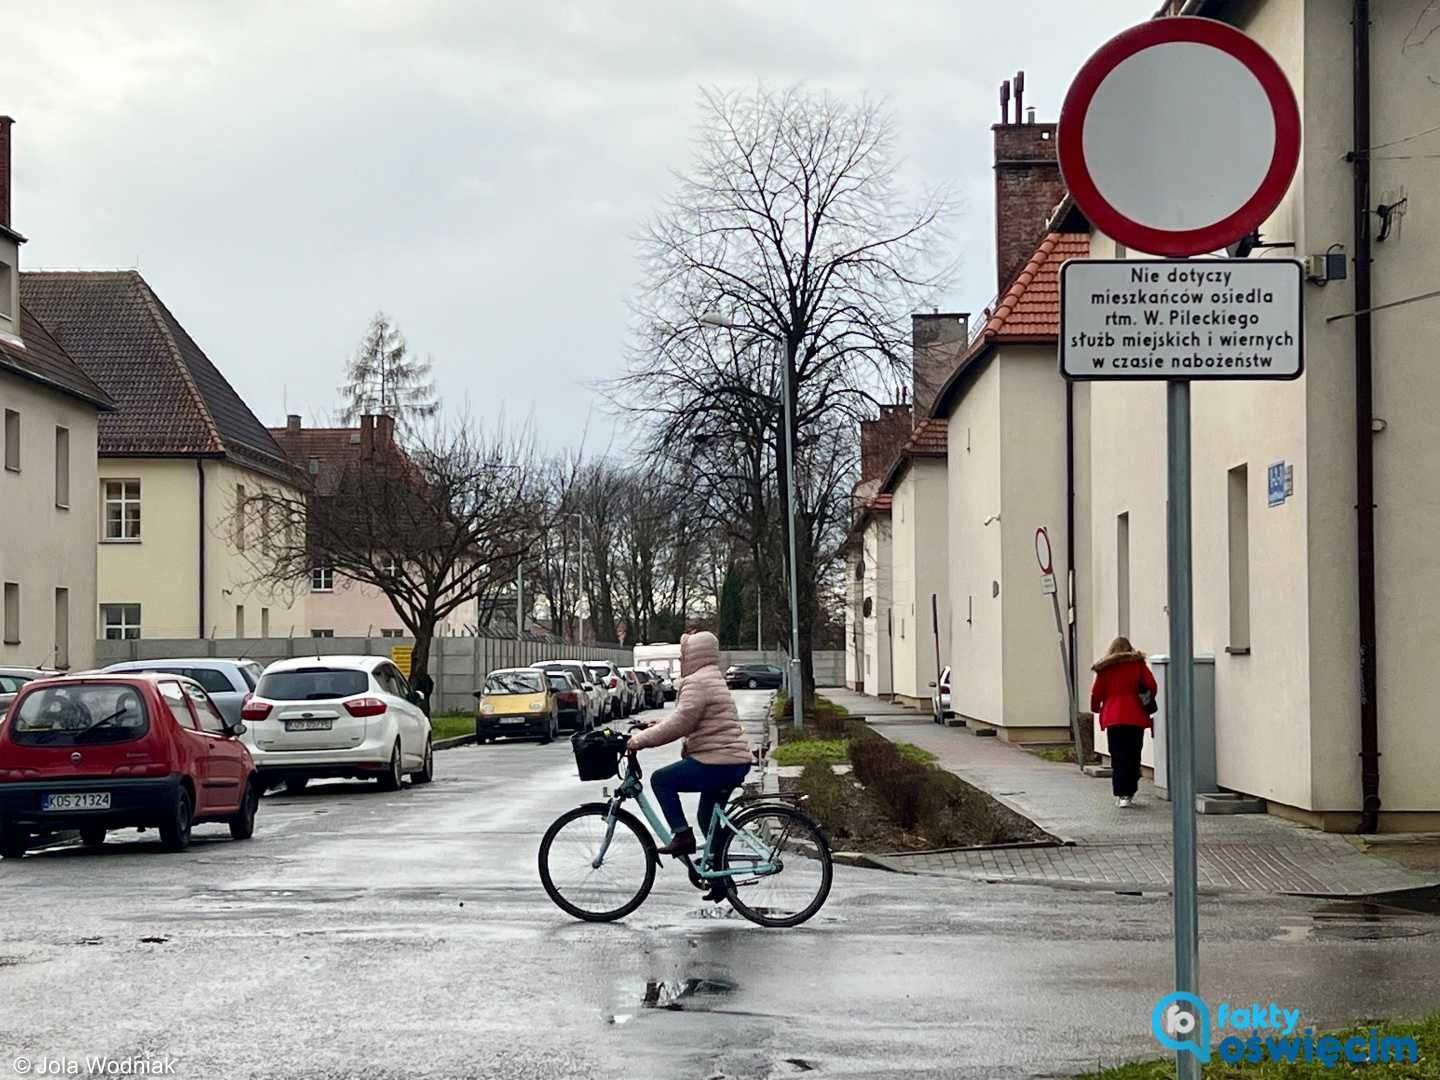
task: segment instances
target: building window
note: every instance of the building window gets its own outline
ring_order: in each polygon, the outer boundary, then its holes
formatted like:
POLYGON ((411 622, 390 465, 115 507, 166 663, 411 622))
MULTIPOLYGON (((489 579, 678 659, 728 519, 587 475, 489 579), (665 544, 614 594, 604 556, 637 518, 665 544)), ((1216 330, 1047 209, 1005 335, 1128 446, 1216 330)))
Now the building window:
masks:
POLYGON ((70 504, 70 462, 69 429, 57 425, 55 429, 55 503, 57 507, 68 508, 70 504))
POLYGON ((14 582, 5 582, 3 586, 3 644, 12 645, 20 644, 20 585, 14 582))
POLYGON ((236 549, 243 552, 246 546, 247 516, 246 489, 243 485, 237 484, 235 490, 235 543, 236 549))
POLYGON ((333 567, 321 563, 312 569, 311 592, 319 592, 328 593, 333 591, 334 585, 334 574, 333 567))
POLYGON ((69 644, 68 589, 63 587, 55 589, 54 618, 54 644, 53 661, 57 669, 68 669, 70 663, 69 644))
POLYGON ((400 628, 382 628, 381 633, 381 638, 401 638, 405 636, 404 630, 400 628))
POLYGON ((1129 513, 1125 512, 1117 516, 1116 546, 1117 560, 1116 567, 1117 635, 1128 637, 1130 631, 1130 546, 1129 513))
POLYGON ((4 414, 4 468, 9 471, 20 472, 20 415, 16 410, 5 409, 4 414))
POLYGON ((136 480, 108 480, 104 482, 104 540, 113 542, 136 541, 141 540, 141 482, 136 480))
POLYGON ((1248 466, 1242 465, 1231 469, 1228 474, 1229 617, 1229 652, 1244 654, 1250 650, 1250 574, 1249 551, 1248 466))
POLYGON ((308 458, 307 471, 310 476, 317 476, 320 470, 320 460, 315 457, 308 458))
POLYGON ((312 628, 310 632, 310 636, 315 639, 330 639, 335 637, 333 628, 312 628))
POLYGON ((396 557, 392 555, 387 555, 382 557, 381 562, 381 569, 383 574, 390 577, 395 577, 399 575, 400 569, 399 563, 396 557))
POLYGON ((242 638, 246 637, 245 606, 242 604, 235 607, 235 638, 242 638))
POLYGON ((261 623, 261 639, 268 639, 270 635, 270 615, 268 607, 262 607, 260 615, 261 623))
POLYGON ((138 640, 141 636, 141 604, 107 604, 100 607, 103 638, 107 640, 138 640))
POLYGON ((0 261, 0 316, 13 321, 14 270, 7 264, 0 261))

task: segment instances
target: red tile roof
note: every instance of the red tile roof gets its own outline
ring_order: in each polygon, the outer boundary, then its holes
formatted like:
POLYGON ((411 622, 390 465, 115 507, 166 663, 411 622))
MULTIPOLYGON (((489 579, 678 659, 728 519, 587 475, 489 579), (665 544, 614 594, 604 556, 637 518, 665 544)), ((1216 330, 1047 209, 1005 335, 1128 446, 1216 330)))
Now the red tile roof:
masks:
MULTIPOLYGON (((287 428, 269 428, 271 434, 295 469, 303 473, 316 494, 324 496, 335 495, 344 489, 348 469, 364 467, 367 455, 361 428, 287 428)), ((394 454, 397 461, 405 459, 393 439, 393 428, 388 431, 382 428, 374 437, 374 450, 383 455, 394 454)))
POLYGON ((98 449, 101 456, 221 456, 282 479, 294 479, 281 451, 259 420, 136 270, 22 273, 21 299, 82 370, 118 404, 116 411, 100 416, 98 449))
MULTIPOLYGON (((914 430, 911 436, 901 448, 881 484, 881 492, 891 492, 898 483, 910 460, 916 457, 946 457, 948 453, 948 421, 943 418, 930 417, 923 420, 914 430)), ((889 493, 880 497, 890 498, 889 493)))
POLYGON ((948 415, 951 399, 966 381, 966 375, 998 345, 1008 343, 1050 344, 1058 340, 1060 314, 1059 271, 1065 260, 1089 258, 1089 234, 1074 232, 1050 232, 1041 242, 1025 267, 999 300, 961 362, 937 395, 931 415, 936 418, 948 415))

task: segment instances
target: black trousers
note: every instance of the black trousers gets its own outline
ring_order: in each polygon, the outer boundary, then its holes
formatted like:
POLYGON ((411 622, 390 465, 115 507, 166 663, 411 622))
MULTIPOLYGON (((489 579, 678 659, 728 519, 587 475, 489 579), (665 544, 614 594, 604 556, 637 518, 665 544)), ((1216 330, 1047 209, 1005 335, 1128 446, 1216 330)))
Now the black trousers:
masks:
POLYGON ((1115 796, 1129 797, 1136 795, 1141 771, 1141 751, 1146 730, 1138 726, 1117 724, 1108 729, 1107 734, 1112 760, 1112 789, 1115 796))

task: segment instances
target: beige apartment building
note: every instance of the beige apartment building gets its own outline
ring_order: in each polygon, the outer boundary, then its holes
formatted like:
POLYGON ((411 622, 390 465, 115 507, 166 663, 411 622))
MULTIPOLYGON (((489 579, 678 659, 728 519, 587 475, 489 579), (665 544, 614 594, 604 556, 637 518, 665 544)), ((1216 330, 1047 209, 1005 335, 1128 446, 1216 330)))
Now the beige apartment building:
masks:
MULTIPOLYGON (((1355 219, 1354 114, 1352 4, 1318 0, 1190 4, 1194 12, 1235 22, 1281 62, 1301 104, 1305 135, 1301 163, 1288 197, 1259 231, 1264 243, 1250 258, 1345 254, 1347 279, 1307 285, 1304 297, 1305 375, 1291 383, 1197 382, 1192 399, 1196 653, 1214 657, 1216 767, 1220 787, 1264 797, 1272 811, 1335 829, 1354 830, 1363 811, 1360 558, 1357 540, 1357 430, 1364 429, 1374 453, 1376 721, 1380 829, 1440 828, 1440 731, 1433 722, 1431 669, 1440 644, 1440 567, 1428 538, 1440 525, 1440 439, 1434 421, 1440 386, 1432 345, 1440 334, 1440 303, 1426 295, 1440 287, 1440 228, 1432 211, 1440 154, 1433 112, 1440 38, 1425 34, 1425 0, 1370 4, 1370 188, 1355 219), (1357 348, 1367 340, 1373 349, 1373 410, 1357 421, 1357 348), (1356 317, 1355 267, 1368 233, 1373 280, 1372 315, 1356 317)), ((1155 654, 1167 648, 1163 384, 1094 384, 1077 391, 1079 505, 1088 518, 1079 544, 1081 655, 1094 654, 1118 631, 1155 654)), ((1126 254, 1098 234, 1090 242, 1095 258, 1126 254)))
POLYGON ((83 669, 93 665, 95 643, 90 620, 97 596, 94 535, 97 527, 96 476, 98 415, 113 408, 112 400, 80 368, 21 301, 19 249, 25 238, 11 227, 11 118, 0 116, 0 436, 0 507, 4 508, 0 540, 0 665, 83 669))
POLYGON ((304 590, 260 581, 255 548, 266 543, 261 524, 246 512, 247 498, 269 487, 298 491, 298 480, 267 430, 137 271, 26 272, 20 279, 20 296, 86 374, 115 400, 117 409, 100 417, 98 433, 98 475, 86 481, 83 497, 99 510, 89 544, 98 547, 98 599, 85 613, 74 607, 72 618, 103 639, 235 639, 296 636, 306 633, 304 590))

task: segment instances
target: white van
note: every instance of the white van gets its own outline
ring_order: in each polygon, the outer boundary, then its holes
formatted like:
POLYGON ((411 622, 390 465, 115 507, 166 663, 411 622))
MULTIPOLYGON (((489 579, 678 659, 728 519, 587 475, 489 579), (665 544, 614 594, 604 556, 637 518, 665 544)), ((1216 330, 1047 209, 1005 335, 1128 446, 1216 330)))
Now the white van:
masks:
POLYGON ((672 644, 637 644, 634 648, 634 667, 643 667, 661 673, 667 678, 666 697, 673 698, 678 691, 681 679, 680 662, 680 654, 681 646, 677 643, 672 644))

